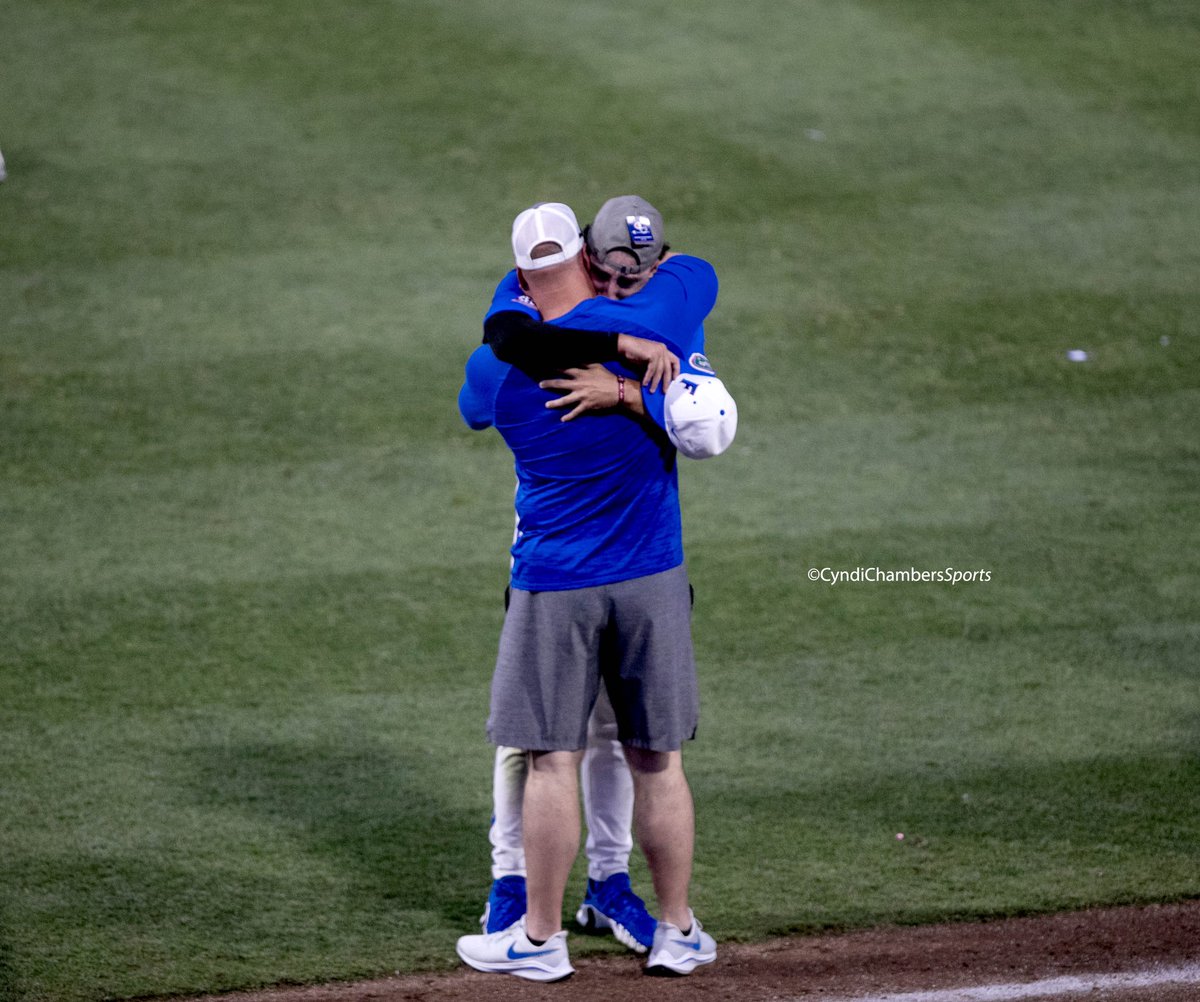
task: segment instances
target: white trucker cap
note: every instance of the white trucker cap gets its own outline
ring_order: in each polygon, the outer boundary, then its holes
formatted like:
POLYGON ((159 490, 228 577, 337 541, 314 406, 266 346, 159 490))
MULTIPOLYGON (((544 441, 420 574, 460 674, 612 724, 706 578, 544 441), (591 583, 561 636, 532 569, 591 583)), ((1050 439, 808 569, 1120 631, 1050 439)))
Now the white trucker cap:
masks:
POLYGON ((578 254, 583 245, 583 238, 575 215, 571 208, 563 203, 549 202, 537 204, 519 214, 514 221, 512 231, 512 245, 517 266, 524 270, 536 270, 552 266, 568 260, 578 254), (539 245, 546 243, 555 244, 560 248, 559 252, 533 258, 530 253, 539 245))
POLYGON ((668 435, 673 444, 688 458, 703 459, 721 454, 733 440, 737 425, 737 405, 718 377, 686 373, 679 376, 667 388, 665 400, 665 422, 668 435))

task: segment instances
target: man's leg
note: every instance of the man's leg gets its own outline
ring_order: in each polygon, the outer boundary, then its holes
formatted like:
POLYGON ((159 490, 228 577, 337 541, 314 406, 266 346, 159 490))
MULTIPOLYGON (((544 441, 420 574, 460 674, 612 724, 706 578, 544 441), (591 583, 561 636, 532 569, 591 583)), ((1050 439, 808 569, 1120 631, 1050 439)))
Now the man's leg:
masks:
POLYGON ((492 847, 492 871, 494 879, 525 875, 525 862, 522 835, 522 816, 524 789, 528 764, 528 755, 524 750, 505 746, 496 748, 493 779, 493 815, 488 837, 492 847))
POLYGON ((690 626, 692 602, 685 568, 680 568, 613 586, 620 656, 616 669, 605 661, 606 682, 633 777, 635 792, 634 825, 639 843, 651 869, 661 920, 688 928, 687 893, 690 881, 694 842, 694 817, 691 793, 683 771, 681 746, 694 735, 699 715, 699 700, 690 626))
POLYGON ((487 736, 498 746, 532 749, 525 783, 522 827, 525 853, 528 928, 531 934, 556 932, 561 926, 561 887, 578 852, 580 829, 578 767, 586 741, 588 720, 600 686, 597 635, 604 622, 605 602, 602 588, 531 592, 513 588, 506 613, 493 680, 487 736), (551 904, 555 897, 560 899, 555 911, 551 904))
POLYGON ((683 771, 681 751, 653 752, 626 746, 636 788, 635 821, 639 842, 648 861, 663 918, 657 926, 647 961, 646 973, 658 975, 684 975, 716 959, 716 943, 695 918, 687 902, 694 847, 694 819, 692 797, 683 771))
POLYGON ((691 917, 688 902, 688 891, 691 879, 694 847, 694 811, 691 791, 683 772, 681 751, 654 752, 627 746, 625 750, 632 770, 635 792, 634 823, 640 847, 648 862, 662 918, 681 929, 690 929, 691 917))
POLYGON ((581 777, 585 817, 588 831, 586 845, 589 879, 601 882, 617 873, 627 873, 633 842, 631 830, 633 818, 634 789, 633 782, 618 736, 617 722, 606 692, 601 688, 589 722, 587 747, 584 754, 581 777))
POLYGON ((496 932, 509 927, 526 912, 525 860, 522 833, 522 812, 525 780, 528 766, 528 755, 524 750, 501 745, 496 751, 493 778, 493 814, 489 834, 492 851, 492 867, 493 881, 481 920, 484 933, 496 932))
POLYGON ((629 873, 629 861, 633 843, 632 834, 634 791, 632 777, 618 735, 616 717, 606 691, 601 688, 589 721, 588 740, 581 771, 585 818, 588 831, 586 845, 589 878, 583 901, 576 913, 576 920, 586 931, 611 932, 618 941, 637 953, 644 953, 652 944, 657 921, 647 910, 644 901, 632 890, 629 873))
POLYGON ((695 919, 687 903, 694 851, 694 810, 690 789, 683 771, 681 747, 695 735, 699 706, 690 628, 691 601, 686 572, 682 567, 615 586, 621 657, 618 672, 604 675, 633 774, 635 790, 634 820, 637 837, 651 870, 661 914, 647 958, 647 974, 685 974, 716 959, 716 944, 695 919))
POLYGON ((592 639, 603 622, 604 598, 601 589, 537 592, 514 589, 505 619, 492 685, 488 735, 494 745, 543 750, 528 753, 522 822, 529 907, 524 916, 505 930, 459 937, 456 948, 461 959, 475 969, 541 981, 556 981, 573 973, 562 923, 562 901, 568 875, 578 852, 580 837, 578 767, 586 741, 587 722, 599 687, 598 651, 592 639))
POLYGON ((573 973, 567 949, 567 933, 561 929, 562 895, 579 846, 578 769, 582 751, 525 753, 529 765, 525 785, 523 811, 526 869, 529 894, 529 910, 512 924, 499 931, 459 937, 455 948, 460 958, 471 967, 489 973, 504 973, 538 981, 557 981, 573 973))
POLYGON ((523 823, 527 879, 526 931, 533 942, 546 940, 561 930, 563 899, 570 871, 578 854, 580 839, 579 795, 578 773, 582 752, 569 751, 531 752, 529 770, 525 785, 523 823))

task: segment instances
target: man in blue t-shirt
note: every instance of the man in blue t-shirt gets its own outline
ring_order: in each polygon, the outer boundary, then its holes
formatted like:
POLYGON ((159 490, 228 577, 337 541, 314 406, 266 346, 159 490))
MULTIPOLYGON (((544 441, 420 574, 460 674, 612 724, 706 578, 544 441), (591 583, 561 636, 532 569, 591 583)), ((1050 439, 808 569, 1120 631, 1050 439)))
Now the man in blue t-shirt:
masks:
MULTIPOLYGON (((561 923, 562 893, 579 845, 578 768, 593 702, 602 683, 610 697, 634 778, 636 829, 651 872, 662 914, 646 966, 656 972, 686 973, 715 959, 715 945, 687 907, 694 833, 691 795, 684 775, 680 748, 695 732, 698 708, 674 454, 668 439, 630 426, 636 418, 622 411, 597 414, 586 421, 563 421, 539 375, 502 362, 484 345, 470 357, 458 404, 471 428, 496 427, 515 455, 518 529, 513 548, 512 592, 493 680, 488 732, 494 744, 531 749, 523 812, 529 907, 523 919, 503 932, 460 938, 457 952, 473 968, 551 981, 572 973, 561 923)), ((544 319, 575 329, 649 336, 679 348, 709 313, 716 298, 716 278, 709 264, 683 255, 665 261, 642 293, 622 302, 592 298, 578 225, 569 207, 550 202, 522 212, 513 225, 513 243, 520 279, 544 319)), ((640 377, 617 369, 618 382, 640 377)))
MULTIPOLYGON (((565 393, 552 407, 562 406, 565 421, 589 411, 623 408, 648 419, 688 458, 706 458, 724 451, 736 431, 737 408, 705 358, 703 325, 690 334, 682 363, 663 343, 621 334, 569 329, 544 323, 513 270, 500 281, 485 319, 485 338, 498 358, 534 374, 559 365, 567 371, 539 384, 565 393), (598 363, 616 359, 646 366, 641 387, 598 363), (661 381, 667 395, 654 391, 661 381)), ((630 884, 629 862, 632 846, 633 782, 617 733, 617 721, 602 689, 592 712, 580 775, 587 832, 587 886, 575 919, 586 931, 609 932, 638 954, 651 948, 657 922, 630 884)), ((644 287, 668 253, 661 213, 638 195, 620 195, 606 201, 584 232, 589 272, 595 292, 612 299, 626 299, 644 287)), ((523 749, 498 746, 493 773, 493 814, 490 829, 493 881, 480 922, 485 932, 502 931, 521 917, 526 907, 526 871, 520 818, 528 756, 523 749)))

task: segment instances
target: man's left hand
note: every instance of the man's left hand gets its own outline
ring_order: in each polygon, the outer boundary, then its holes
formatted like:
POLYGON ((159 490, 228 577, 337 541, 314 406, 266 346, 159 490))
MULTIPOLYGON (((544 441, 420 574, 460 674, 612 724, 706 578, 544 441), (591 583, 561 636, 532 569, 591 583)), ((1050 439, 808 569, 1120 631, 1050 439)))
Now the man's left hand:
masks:
MULTIPOLYGON (((600 364, 594 363, 584 368, 571 368, 566 370, 560 378, 539 381, 540 388, 557 391, 565 395, 545 403, 547 408, 573 408, 560 419, 567 422, 586 412, 611 409, 618 406, 620 399, 617 376, 600 364)), ((626 395, 639 390, 638 384, 633 380, 625 379, 626 395)))

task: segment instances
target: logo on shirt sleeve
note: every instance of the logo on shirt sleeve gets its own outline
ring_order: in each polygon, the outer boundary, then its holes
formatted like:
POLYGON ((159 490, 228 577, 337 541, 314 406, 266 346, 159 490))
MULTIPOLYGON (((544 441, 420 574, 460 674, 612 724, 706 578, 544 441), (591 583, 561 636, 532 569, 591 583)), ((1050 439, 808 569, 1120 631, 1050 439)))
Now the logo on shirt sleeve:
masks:
POLYGON ((688 365, 699 371, 715 375, 715 370, 703 353, 695 352, 688 359, 688 365))

